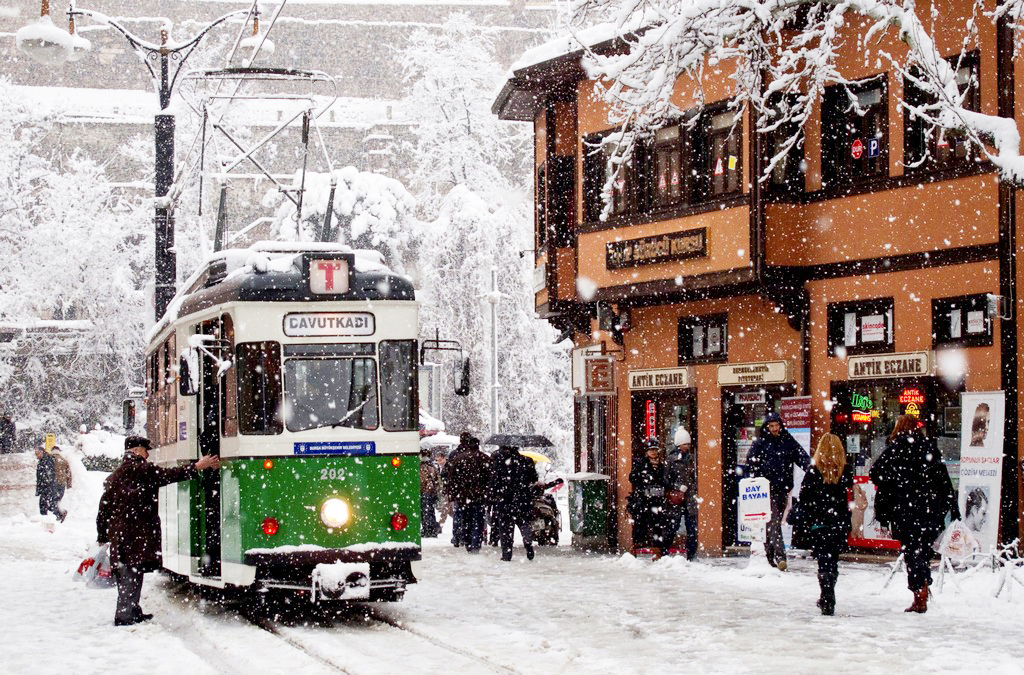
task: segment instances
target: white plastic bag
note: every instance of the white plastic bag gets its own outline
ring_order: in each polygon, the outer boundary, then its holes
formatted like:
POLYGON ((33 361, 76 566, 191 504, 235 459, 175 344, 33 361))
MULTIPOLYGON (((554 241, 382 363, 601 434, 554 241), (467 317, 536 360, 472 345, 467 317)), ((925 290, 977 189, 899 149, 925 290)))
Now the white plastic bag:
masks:
POLYGON ((81 562, 73 576, 74 581, 84 581, 89 588, 108 588, 115 585, 112 575, 109 554, 109 544, 94 544, 90 549, 86 558, 81 562))
POLYGON ((935 548, 940 554, 955 561, 961 561, 980 550, 980 545, 976 538, 961 520, 955 520, 948 526, 939 539, 935 548))

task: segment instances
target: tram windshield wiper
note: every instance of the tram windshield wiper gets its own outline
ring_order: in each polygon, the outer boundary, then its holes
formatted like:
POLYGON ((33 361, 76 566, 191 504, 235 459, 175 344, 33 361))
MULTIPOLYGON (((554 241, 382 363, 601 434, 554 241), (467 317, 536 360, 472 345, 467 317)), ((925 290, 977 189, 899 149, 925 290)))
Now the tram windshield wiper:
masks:
POLYGON ((355 408, 349 410, 343 418, 337 422, 332 424, 330 428, 335 428, 341 426, 364 407, 368 404, 372 397, 369 397, 360 404, 355 408))

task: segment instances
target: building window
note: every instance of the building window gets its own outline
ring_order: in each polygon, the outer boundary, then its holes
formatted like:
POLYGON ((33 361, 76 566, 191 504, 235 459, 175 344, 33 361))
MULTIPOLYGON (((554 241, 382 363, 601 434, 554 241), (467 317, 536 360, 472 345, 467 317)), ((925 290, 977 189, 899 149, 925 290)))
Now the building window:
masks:
POLYGON ((742 120, 737 120, 735 111, 724 110, 717 112, 709 112, 703 125, 705 149, 703 175, 707 177, 705 197, 711 198, 740 192, 742 185, 742 120))
MULTIPOLYGON (((938 112, 927 107, 934 105, 936 99, 925 94, 912 80, 915 70, 905 81, 905 104, 910 107, 905 110, 904 122, 905 128, 904 139, 905 164, 908 171, 924 171, 948 169, 972 164, 978 160, 977 151, 961 130, 949 130, 933 126, 925 119, 916 114, 914 108, 923 109, 933 115, 938 112)), ((955 69, 958 89, 964 94, 963 107, 972 111, 980 111, 980 63, 978 51, 947 58, 947 62, 955 69)))
MULTIPOLYGON (((798 139, 783 155, 784 150, 791 139, 800 133, 799 125, 793 121, 780 124, 764 135, 761 153, 763 161, 762 172, 766 170, 775 158, 779 157, 772 168, 764 187, 767 191, 777 194, 803 192, 805 167, 803 152, 803 138, 798 139)), ((779 110, 779 102, 776 98, 775 110, 779 110)), ((791 106, 796 104, 795 97, 789 97, 793 99, 791 106)))
POLYGON ((688 202, 690 198, 689 181, 689 132, 685 125, 679 124, 657 130, 654 135, 652 153, 654 186, 652 200, 654 207, 665 207, 688 202))
POLYGON ((872 299, 873 300, 832 303, 828 304, 828 347, 830 356, 841 355, 843 351, 848 355, 894 352, 893 309, 893 298, 872 299))
POLYGON ((847 85, 834 85, 826 88, 823 102, 822 117, 823 136, 822 141, 824 178, 827 186, 836 186, 888 175, 888 135, 887 82, 884 74, 847 85))
POLYGON ((727 333, 727 314, 718 314, 696 317, 684 317, 679 319, 678 349, 680 365, 726 361, 727 357, 728 338, 727 333))
POLYGON ((547 214, 546 164, 542 164, 537 168, 536 177, 535 192, 536 214, 536 246, 537 250, 543 249, 547 242, 548 221, 547 214))
POLYGON ((992 322, 987 310, 987 299, 985 294, 979 294, 932 300, 932 330, 933 346, 969 347, 988 346, 993 345, 993 333, 992 322))
MULTIPOLYGON (((609 163, 619 146, 614 142, 606 140, 608 132, 588 136, 584 142, 584 197, 587 222, 599 221, 604 207, 603 192, 608 175, 608 171, 612 170, 609 163)), ((634 203, 634 161, 629 162, 615 169, 611 193, 610 212, 612 216, 621 215, 630 212, 634 203)), ((640 154, 639 146, 633 154, 640 154)))

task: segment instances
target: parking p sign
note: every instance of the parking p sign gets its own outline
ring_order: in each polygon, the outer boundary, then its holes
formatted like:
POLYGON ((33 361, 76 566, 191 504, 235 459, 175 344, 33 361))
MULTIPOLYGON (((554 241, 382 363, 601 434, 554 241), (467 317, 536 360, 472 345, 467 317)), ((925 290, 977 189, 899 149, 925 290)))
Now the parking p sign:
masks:
POLYGON ((771 516, 770 493, 770 485, 766 478, 743 478, 739 483, 739 499, 738 508, 740 524, 757 528, 768 523, 771 516))

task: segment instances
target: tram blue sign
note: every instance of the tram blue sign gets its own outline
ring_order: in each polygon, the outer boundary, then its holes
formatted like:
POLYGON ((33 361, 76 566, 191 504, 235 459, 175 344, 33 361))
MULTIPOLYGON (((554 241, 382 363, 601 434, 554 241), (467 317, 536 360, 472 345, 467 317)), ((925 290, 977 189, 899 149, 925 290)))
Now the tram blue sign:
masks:
POLYGON ((294 442, 294 455, 376 455, 375 442, 337 441, 323 441, 321 442, 294 442))

